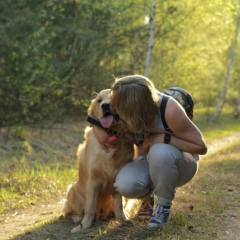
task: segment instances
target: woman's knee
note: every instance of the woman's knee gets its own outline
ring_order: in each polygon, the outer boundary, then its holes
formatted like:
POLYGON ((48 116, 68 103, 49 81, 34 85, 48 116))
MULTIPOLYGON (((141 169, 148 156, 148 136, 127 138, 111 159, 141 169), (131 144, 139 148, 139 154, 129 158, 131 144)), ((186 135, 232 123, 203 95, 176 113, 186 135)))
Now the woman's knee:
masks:
POLYGON ((149 172, 148 165, 147 161, 144 159, 140 159, 142 160, 134 160, 133 162, 129 163, 122 168, 119 172, 116 178, 114 185, 116 191, 120 192, 124 197, 131 198, 142 198, 149 194, 151 191, 151 180, 149 172))
POLYGON ((175 162, 176 158, 182 156, 182 152, 176 148, 171 145, 159 143, 157 144, 155 144, 151 147, 149 152, 147 158, 149 165, 153 166, 164 167, 164 165, 169 165, 167 166, 174 164, 175 166, 175 162))

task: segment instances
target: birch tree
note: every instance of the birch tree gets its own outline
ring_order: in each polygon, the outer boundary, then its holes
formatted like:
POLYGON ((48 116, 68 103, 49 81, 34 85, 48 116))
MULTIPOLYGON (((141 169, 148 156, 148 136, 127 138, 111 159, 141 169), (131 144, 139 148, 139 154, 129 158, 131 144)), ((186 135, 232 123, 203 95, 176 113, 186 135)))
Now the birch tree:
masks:
POLYGON ((224 101, 226 94, 231 71, 234 59, 235 53, 236 53, 237 41, 239 33, 240 19, 240 0, 238 2, 238 10, 237 23, 235 37, 233 43, 231 54, 231 56, 229 62, 225 79, 223 87, 218 100, 215 110, 213 114, 210 118, 209 120, 212 121, 216 120, 218 116, 219 116, 221 112, 221 108, 224 102, 224 101))
POLYGON ((152 50, 154 45, 154 23, 156 8, 157 3, 158 2, 154 1, 151 8, 151 12, 149 22, 149 32, 148 45, 146 55, 144 71, 144 76, 148 77, 149 75, 149 71, 151 59, 152 50))
POLYGON ((239 117, 240 109, 240 91, 239 89, 238 94, 237 100, 235 106, 234 117, 237 118, 239 117))

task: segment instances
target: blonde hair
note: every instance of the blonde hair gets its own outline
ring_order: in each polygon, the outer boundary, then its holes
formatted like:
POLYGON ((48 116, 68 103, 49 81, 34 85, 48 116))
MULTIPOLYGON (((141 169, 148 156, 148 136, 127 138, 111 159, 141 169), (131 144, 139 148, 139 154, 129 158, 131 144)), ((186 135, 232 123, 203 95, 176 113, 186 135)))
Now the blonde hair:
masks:
POLYGON ((111 88, 112 92, 111 100, 114 108, 119 115, 122 120, 126 123, 130 131, 137 133, 143 132, 147 132, 150 128, 154 127, 155 122, 157 116, 159 112, 159 96, 157 91, 154 86, 153 82, 147 78, 141 75, 130 75, 117 79, 111 88))

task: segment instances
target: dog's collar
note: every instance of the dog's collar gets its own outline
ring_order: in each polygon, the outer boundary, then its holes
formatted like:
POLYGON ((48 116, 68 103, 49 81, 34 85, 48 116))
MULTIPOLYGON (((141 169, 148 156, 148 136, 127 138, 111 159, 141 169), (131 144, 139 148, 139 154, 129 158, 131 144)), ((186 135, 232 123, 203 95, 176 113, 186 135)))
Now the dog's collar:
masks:
POLYGON ((87 118, 87 122, 88 122, 105 130, 108 134, 112 135, 116 135, 118 137, 122 136, 121 135, 120 133, 110 128, 105 128, 101 125, 100 121, 92 116, 89 115, 87 118))

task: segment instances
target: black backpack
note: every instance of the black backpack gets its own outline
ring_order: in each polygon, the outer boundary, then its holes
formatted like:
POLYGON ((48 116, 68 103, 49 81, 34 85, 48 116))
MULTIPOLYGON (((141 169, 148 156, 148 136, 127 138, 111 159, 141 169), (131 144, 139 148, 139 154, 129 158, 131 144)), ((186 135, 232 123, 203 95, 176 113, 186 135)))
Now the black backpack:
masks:
POLYGON ((161 116, 163 123, 164 127, 167 131, 171 131, 168 126, 165 120, 165 117, 164 117, 166 105, 169 98, 169 97, 173 97, 176 100, 182 105, 186 112, 186 113, 191 120, 193 120, 194 104, 193 98, 192 97, 190 93, 183 89, 179 87, 172 87, 167 89, 162 93, 164 93, 160 108, 161 116))

